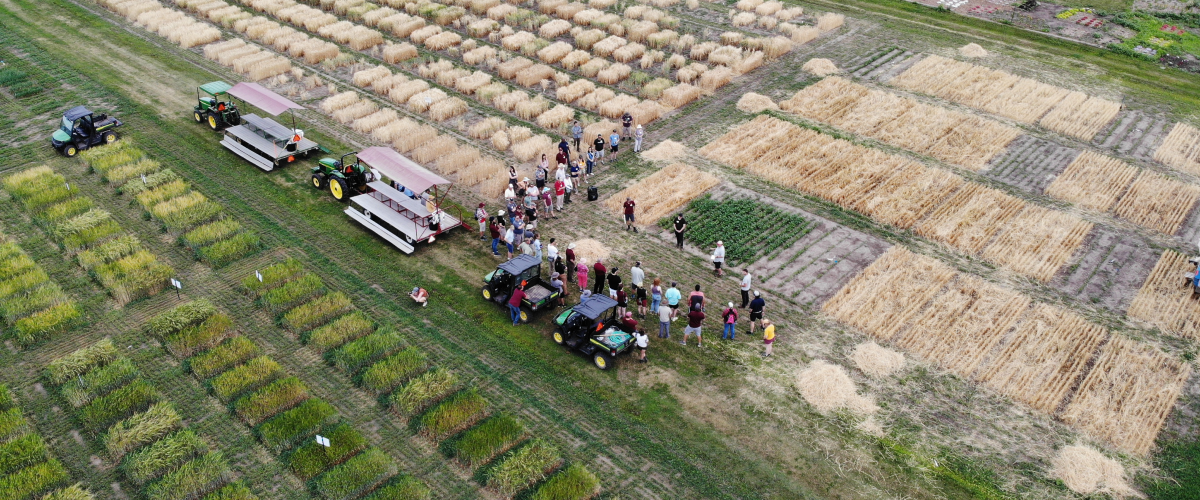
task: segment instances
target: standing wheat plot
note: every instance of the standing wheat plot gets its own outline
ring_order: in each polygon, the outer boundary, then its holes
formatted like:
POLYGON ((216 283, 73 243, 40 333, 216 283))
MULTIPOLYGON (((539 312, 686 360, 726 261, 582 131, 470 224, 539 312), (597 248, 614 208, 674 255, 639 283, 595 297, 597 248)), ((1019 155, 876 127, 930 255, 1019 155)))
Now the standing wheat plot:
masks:
POLYGON ((1050 280, 1082 244, 1094 225, 1075 216, 1033 205, 1026 205, 1025 209, 1008 223, 1005 231, 999 234, 994 242, 984 249, 982 255, 987 259, 1015 272, 1036 278, 1044 282, 1050 280))
POLYGON ((1154 159, 1170 167, 1183 172, 1200 175, 1200 130, 1190 125, 1180 122, 1175 125, 1154 154, 1154 159))
POLYGON ((1165 332, 1184 337, 1200 338, 1200 302, 1193 298, 1189 277, 1192 267, 1188 262, 1188 256, 1171 250, 1165 250, 1134 299, 1127 312, 1128 317, 1148 322, 1165 332))
POLYGON ((955 272, 945 264, 929 257, 915 254, 901 246, 894 246, 882 256, 862 271, 823 306, 823 311, 846 324, 859 328, 883 340, 888 340, 941 289, 955 276, 955 272))

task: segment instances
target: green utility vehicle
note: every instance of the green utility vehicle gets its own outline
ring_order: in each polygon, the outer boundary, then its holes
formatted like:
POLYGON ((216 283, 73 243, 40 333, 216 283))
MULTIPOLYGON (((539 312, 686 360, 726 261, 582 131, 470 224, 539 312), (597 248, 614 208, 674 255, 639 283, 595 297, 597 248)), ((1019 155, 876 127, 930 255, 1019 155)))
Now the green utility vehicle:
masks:
POLYGON ((520 255, 502 264, 484 277, 484 285, 481 293, 484 298, 506 306, 511 294, 518 285, 524 285, 525 298, 522 302, 519 317, 522 323, 528 322, 531 312, 552 308, 561 294, 548 283, 543 281, 540 274, 542 261, 534 255, 520 255))
POLYGON ((233 126, 241 124, 241 116, 228 91, 233 87, 224 81, 213 81, 197 87, 197 104, 194 108, 194 118, 197 123, 206 122, 215 131, 228 126, 233 126))
POLYGON ((633 336, 619 329, 616 313, 617 301, 605 295, 593 295, 585 301, 559 314, 554 320, 556 327, 551 336, 555 342, 591 358, 595 366, 601 370, 607 370, 618 355, 629 351, 635 342, 633 336))
POLYGON ((312 168, 311 182, 314 187, 318 189, 328 188, 331 195, 338 201, 346 201, 352 196, 370 191, 368 184, 373 181, 378 180, 379 176, 370 168, 357 159, 357 152, 351 152, 343 155, 339 159, 329 158, 322 158, 317 162, 317 166, 312 168), (347 162, 347 157, 355 154, 355 161, 351 163, 347 162))
POLYGON ((80 151, 97 145, 108 144, 116 141, 117 135, 114 129, 124 124, 119 120, 105 114, 95 115, 84 106, 76 106, 65 112, 60 122, 60 127, 52 133, 50 141, 55 150, 66 157, 73 157, 80 151))

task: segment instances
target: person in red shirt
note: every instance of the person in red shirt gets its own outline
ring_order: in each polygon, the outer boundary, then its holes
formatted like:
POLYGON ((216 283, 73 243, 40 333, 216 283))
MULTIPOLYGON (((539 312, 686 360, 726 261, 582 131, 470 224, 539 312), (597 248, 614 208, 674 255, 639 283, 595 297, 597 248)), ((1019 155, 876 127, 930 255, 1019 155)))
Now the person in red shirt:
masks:
POLYGON ((701 310, 700 305, 694 305, 687 316, 688 320, 688 325, 684 330, 684 335, 681 344, 686 346, 687 339, 690 334, 695 333, 697 340, 697 346, 702 347, 701 329, 702 323, 705 318, 705 314, 701 310))
POLYGON ((514 326, 518 325, 520 320, 520 309, 522 302, 526 296, 521 285, 514 289, 510 298, 509 297, 508 306, 510 311, 510 315, 514 326))
POLYGON ((566 185, 565 180, 560 179, 555 181, 554 186, 554 190, 556 197, 557 206, 557 210, 561 212, 563 210, 564 202, 564 198, 566 191, 566 185))
POLYGON ((617 313, 618 317, 625 317, 626 313, 627 303, 628 298, 626 293, 622 288, 616 289, 617 313))
POLYGON ((597 260, 593 267, 595 275, 595 281, 592 290, 594 294, 600 293, 602 289, 607 286, 606 280, 607 268, 602 263, 600 259, 597 260))
POLYGON ((498 246, 500 242, 501 234, 501 229, 498 222, 493 218, 489 218, 490 223, 488 227, 492 242, 491 248, 494 256, 499 256, 498 250, 498 246))
POLYGON ((623 205, 624 209, 624 219, 627 226, 627 231, 631 230, 637 234, 638 230, 634 225, 635 219, 634 211, 637 203, 629 197, 627 197, 623 205))
POLYGON ((576 269, 576 256, 574 251, 575 243, 570 243, 565 251, 566 259, 567 277, 567 281, 573 283, 574 281, 573 276, 571 272, 576 269))
POLYGON ((637 331, 638 322, 633 318, 632 313, 625 313, 621 328, 625 333, 629 333, 631 334, 637 331))

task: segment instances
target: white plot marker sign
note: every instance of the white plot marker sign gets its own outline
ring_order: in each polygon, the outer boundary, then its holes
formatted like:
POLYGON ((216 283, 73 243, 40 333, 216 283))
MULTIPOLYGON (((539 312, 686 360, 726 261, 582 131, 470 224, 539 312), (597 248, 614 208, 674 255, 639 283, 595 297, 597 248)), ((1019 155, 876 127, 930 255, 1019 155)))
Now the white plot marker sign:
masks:
POLYGON ((328 448, 332 445, 329 439, 325 437, 320 435, 316 435, 316 442, 320 445, 328 448))

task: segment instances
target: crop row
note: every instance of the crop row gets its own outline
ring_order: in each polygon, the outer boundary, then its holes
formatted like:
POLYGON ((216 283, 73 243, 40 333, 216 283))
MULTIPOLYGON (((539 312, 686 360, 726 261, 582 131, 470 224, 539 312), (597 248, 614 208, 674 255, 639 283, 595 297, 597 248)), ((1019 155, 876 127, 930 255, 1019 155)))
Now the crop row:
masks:
MULTIPOLYGON (((772 256, 789 247, 814 228, 812 222, 800 216, 780 210, 767 204, 749 199, 715 200, 706 195, 691 202, 683 212, 688 225, 687 238, 703 248, 712 248, 717 241, 722 241, 726 248, 726 257, 729 261, 748 264, 763 256, 772 256)), ((663 219, 664 223, 671 224, 671 219, 663 219)))
POLYGON ((202 299, 182 304, 151 319, 146 326, 147 333, 163 342, 173 354, 184 362, 186 368, 206 385, 214 396, 228 406, 229 410, 245 423, 268 449, 278 454, 297 477, 306 482, 312 491, 328 499, 357 498, 373 490, 373 499, 413 499, 429 497, 429 489, 414 477, 398 473, 398 466, 391 456, 375 447, 371 447, 361 433, 339 419, 336 410, 322 399, 312 396, 306 385, 296 377, 288 375, 278 363, 263 354, 254 342, 232 330, 232 320, 208 301, 202 299), (331 447, 326 448, 311 438, 318 434, 330 439, 331 447))
POLYGON ((106 338, 98 342, 51 361, 46 367, 45 376, 74 410, 75 417, 90 436, 95 436, 111 459, 120 463, 119 468, 127 480, 140 486, 147 499, 186 500, 197 498, 208 500, 225 499, 236 493, 236 498, 255 500, 243 484, 234 480, 227 461, 221 452, 212 450, 208 442, 185 425, 176 411, 140 373, 130 360, 121 355, 110 339, 106 338))
POLYGON ((58 487, 69 480, 69 474, 62 464, 52 456, 42 436, 36 432, 22 414, 11 391, 7 386, 0 384, 0 498, 15 500, 24 500, 28 498, 39 498, 43 500, 93 500, 95 496, 77 483, 66 487, 58 487))
POLYGON ((155 294, 162 290, 173 271, 171 267, 158 261, 157 256, 144 248, 136 237, 123 231, 108 211, 96 208, 90 198, 78 195, 78 190, 71 187, 62 176, 44 165, 10 175, 3 180, 4 189, 20 201, 52 238, 69 254, 74 254, 78 264, 106 289, 119 304, 155 294))
POLYGON ((0 317, 10 329, 10 334, 20 345, 25 346, 44 340, 51 335, 67 330, 76 323, 81 314, 75 303, 45 272, 17 243, 0 234, 0 275, 0 317))
POLYGON ((178 242, 191 248, 198 259, 214 267, 219 267, 244 257, 258 250, 260 246, 260 239, 254 232, 243 230, 239 222, 225 217, 224 208, 192 188, 171 170, 162 168, 159 162, 149 158, 143 151, 126 140, 108 147, 84 151, 80 156, 91 171, 98 173, 105 181, 116 187, 119 193, 128 194, 152 217, 173 233, 179 235, 178 242))

